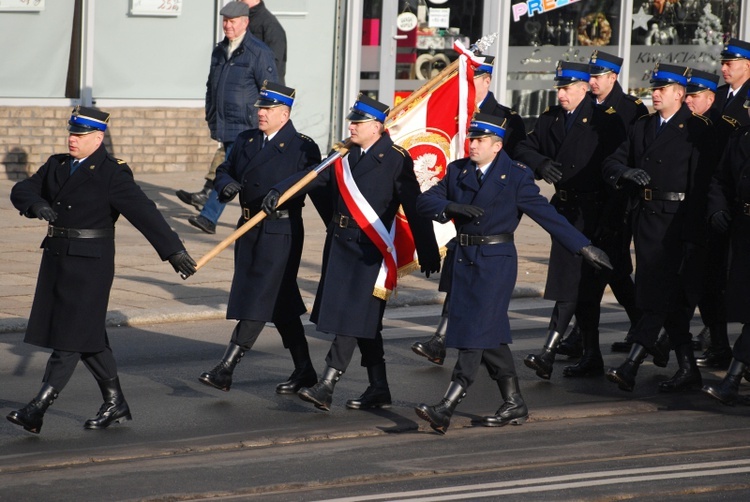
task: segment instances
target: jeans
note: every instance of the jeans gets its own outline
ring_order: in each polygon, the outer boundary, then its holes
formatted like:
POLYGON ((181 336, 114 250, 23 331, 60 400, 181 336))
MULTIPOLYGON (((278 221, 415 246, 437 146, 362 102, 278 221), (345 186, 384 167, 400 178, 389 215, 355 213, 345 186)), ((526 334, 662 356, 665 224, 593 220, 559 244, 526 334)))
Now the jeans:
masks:
MULTIPOLYGON (((208 199, 200 213, 200 215, 212 222, 212 223, 217 224, 220 217, 226 205, 227 204, 219 202, 218 198, 218 194, 214 188, 209 194, 208 199)), ((226 152, 225 157, 225 162, 229 156, 233 146, 234 142, 225 142, 224 147, 226 152)))

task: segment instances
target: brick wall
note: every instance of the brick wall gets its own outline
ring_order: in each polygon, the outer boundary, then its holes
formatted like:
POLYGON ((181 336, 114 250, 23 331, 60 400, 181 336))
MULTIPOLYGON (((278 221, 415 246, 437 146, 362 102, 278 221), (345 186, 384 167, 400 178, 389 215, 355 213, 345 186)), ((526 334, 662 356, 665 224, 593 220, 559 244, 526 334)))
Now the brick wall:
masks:
MULTIPOLYGON (((107 110, 111 114, 110 125, 105 137, 105 145, 111 154, 126 161, 134 172, 182 172, 207 170, 218 144, 210 139, 203 108, 112 108, 107 110)), ((7 107, 0 107, 0 179, 22 179, 33 173, 53 154, 67 152, 67 135, 66 126, 72 107, 7 107)))

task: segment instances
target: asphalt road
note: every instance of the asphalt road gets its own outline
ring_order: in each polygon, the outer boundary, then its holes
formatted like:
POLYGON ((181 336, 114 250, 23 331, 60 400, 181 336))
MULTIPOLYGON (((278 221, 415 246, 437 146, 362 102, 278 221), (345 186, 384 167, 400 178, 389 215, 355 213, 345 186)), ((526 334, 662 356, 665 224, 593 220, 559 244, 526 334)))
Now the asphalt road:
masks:
MULTIPOLYGON (((512 301, 513 349, 524 395, 531 412, 530 420, 522 426, 491 429, 477 425, 477 419, 496 410, 500 394, 486 375, 482 373, 458 409, 446 436, 435 435, 412 411, 419 402, 437 403, 448 384, 455 354, 450 352, 445 366, 436 366, 410 352, 412 341, 429 336, 437 322, 440 306, 387 309, 384 333, 394 407, 373 412, 345 410, 345 399, 358 396, 368 383, 357 357, 336 388, 333 411, 325 414, 294 396, 276 396, 273 388, 291 372, 291 363, 273 327, 267 327, 253 350, 238 366, 232 391, 225 393, 202 386, 196 378, 220 359, 234 323, 227 321, 172 323, 110 329, 110 338, 118 361, 122 383, 135 420, 100 431, 84 431, 81 424, 97 411, 101 400, 94 380, 82 366, 46 415, 41 435, 32 435, 4 420, 0 425, 0 500, 499 500, 617 500, 661 498, 671 500, 746 500, 750 494, 750 408, 719 406, 700 392, 668 396, 657 392, 657 383, 675 373, 674 360, 666 370, 644 363, 634 393, 624 393, 603 378, 569 379, 562 376, 563 359, 557 364, 551 381, 541 381, 521 363, 526 353, 540 349, 552 303, 537 299, 512 301)), ((23 344, 20 333, 0 336, 0 411, 4 414, 25 404, 37 391, 48 353, 23 344)), ((618 365, 624 355, 608 353, 609 343, 622 339, 626 317, 619 307, 606 303, 602 317, 602 344, 606 364, 618 365)), ((307 326, 315 368, 322 372, 330 338, 307 326)), ((722 373, 705 372, 705 380, 717 380, 722 373)), ((733 339, 739 327, 729 327, 733 339)))

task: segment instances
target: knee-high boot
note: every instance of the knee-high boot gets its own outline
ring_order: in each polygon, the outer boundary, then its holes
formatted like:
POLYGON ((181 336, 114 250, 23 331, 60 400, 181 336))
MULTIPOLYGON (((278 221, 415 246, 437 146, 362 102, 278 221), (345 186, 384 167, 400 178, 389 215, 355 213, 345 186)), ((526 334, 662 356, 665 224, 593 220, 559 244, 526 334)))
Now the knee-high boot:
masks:
POLYGON ((637 343, 633 343, 631 350, 626 360, 618 368, 611 368, 607 370, 606 375, 607 379, 617 384, 621 390, 632 392, 635 384, 635 380, 639 366, 643 361, 647 354, 645 347, 637 343))
POLYGON ((390 408, 392 402, 386 375, 386 364, 383 362, 374 366, 367 367, 369 386, 359 398, 347 400, 346 407, 350 409, 390 408))
POLYGON ((95 417, 87 420, 84 425, 84 429, 104 429, 113 423, 118 423, 133 420, 128 405, 125 399, 119 381, 119 376, 111 379, 98 382, 104 401, 95 417))
POLYGON ((702 378, 693 353, 692 343, 687 343, 679 345, 675 348, 675 352, 679 368, 672 378, 659 384, 659 390, 663 392, 680 392, 698 389, 702 387, 702 378))
POLYGON ((730 346, 727 331, 727 323, 717 323, 709 326, 710 340, 710 345, 706 351, 695 361, 699 367, 722 369, 728 368, 732 358, 732 350, 730 346))
POLYGON ((320 380, 312 388, 304 388, 299 391, 298 395, 302 400, 313 403, 316 408, 329 412, 332 401, 332 397, 335 386, 344 372, 331 367, 327 366, 320 380))
POLYGON ((47 383, 44 383, 37 396, 24 407, 19 410, 13 411, 7 415, 7 419, 13 423, 21 426, 26 430, 33 433, 38 434, 42 427, 44 414, 48 408, 58 396, 59 392, 47 383))
POLYGON ((546 342, 542 352, 535 354, 528 354, 524 360, 524 364, 528 367, 536 371, 537 376, 544 379, 550 379, 557 349, 563 335, 556 331, 550 331, 546 342))
POLYGON ((719 384, 713 385, 707 385, 703 386, 702 391, 712 397, 726 404, 730 405, 735 403, 739 397, 739 386, 747 365, 735 359, 733 359, 724 378, 719 384))
POLYGON ((289 349, 295 368, 293 372, 285 382, 281 383, 276 386, 276 393, 281 394, 295 394, 302 388, 314 386, 318 379, 309 354, 309 349, 306 342, 303 344, 292 345, 289 349))
POLYGON ((244 350, 237 344, 230 342, 221 361, 211 370, 202 374, 199 378, 200 382, 223 391, 229 392, 232 382, 232 375, 236 366, 240 361, 244 354, 244 350))
POLYGON ((523 424, 528 419, 528 409, 521 395, 517 377, 506 377, 497 381, 503 400, 503 402, 496 412, 494 416, 483 417, 482 421, 482 425, 490 427, 497 427, 504 426, 508 424, 517 425, 523 424))
POLYGON ((451 382, 442 400, 437 404, 432 406, 421 403, 415 408, 416 414, 421 418, 429 422, 432 429, 441 434, 445 434, 449 426, 452 415, 457 406, 466 394, 466 390, 458 382, 451 382))
POLYGON ((597 376, 603 374, 604 370, 603 360, 599 344, 599 334, 598 330, 582 332, 583 344, 584 344, 583 355, 577 364, 565 367, 563 370, 563 375, 569 377, 597 376))

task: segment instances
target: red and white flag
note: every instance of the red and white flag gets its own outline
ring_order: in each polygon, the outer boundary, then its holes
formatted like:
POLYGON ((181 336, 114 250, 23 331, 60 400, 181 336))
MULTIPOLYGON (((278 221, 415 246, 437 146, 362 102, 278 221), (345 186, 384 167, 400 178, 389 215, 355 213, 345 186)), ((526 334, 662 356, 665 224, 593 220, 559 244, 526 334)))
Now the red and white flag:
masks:
MULTIPOLYGON (((475 109, 474 68, 480 65, 484 58, 475 56, 457 42, 453 49, 460 53, 458 70, 436 88, 427 93, 399 114, 387 122, 386 126, 394 142, 409 151, 414 163, 414 170, 422 191, 427 190, 445 176, 448 164, 454 160, 468 156, 467 130, 475 109)), ((395 244, 399 277, 409 273, 419 267, 413 237, 402 209, 396 215, 395 244)), ((436 238, 442 254, 444 245, 455 236, 455 228, 451 223, 443 224, 434 222, 434 227, 436 238)))

